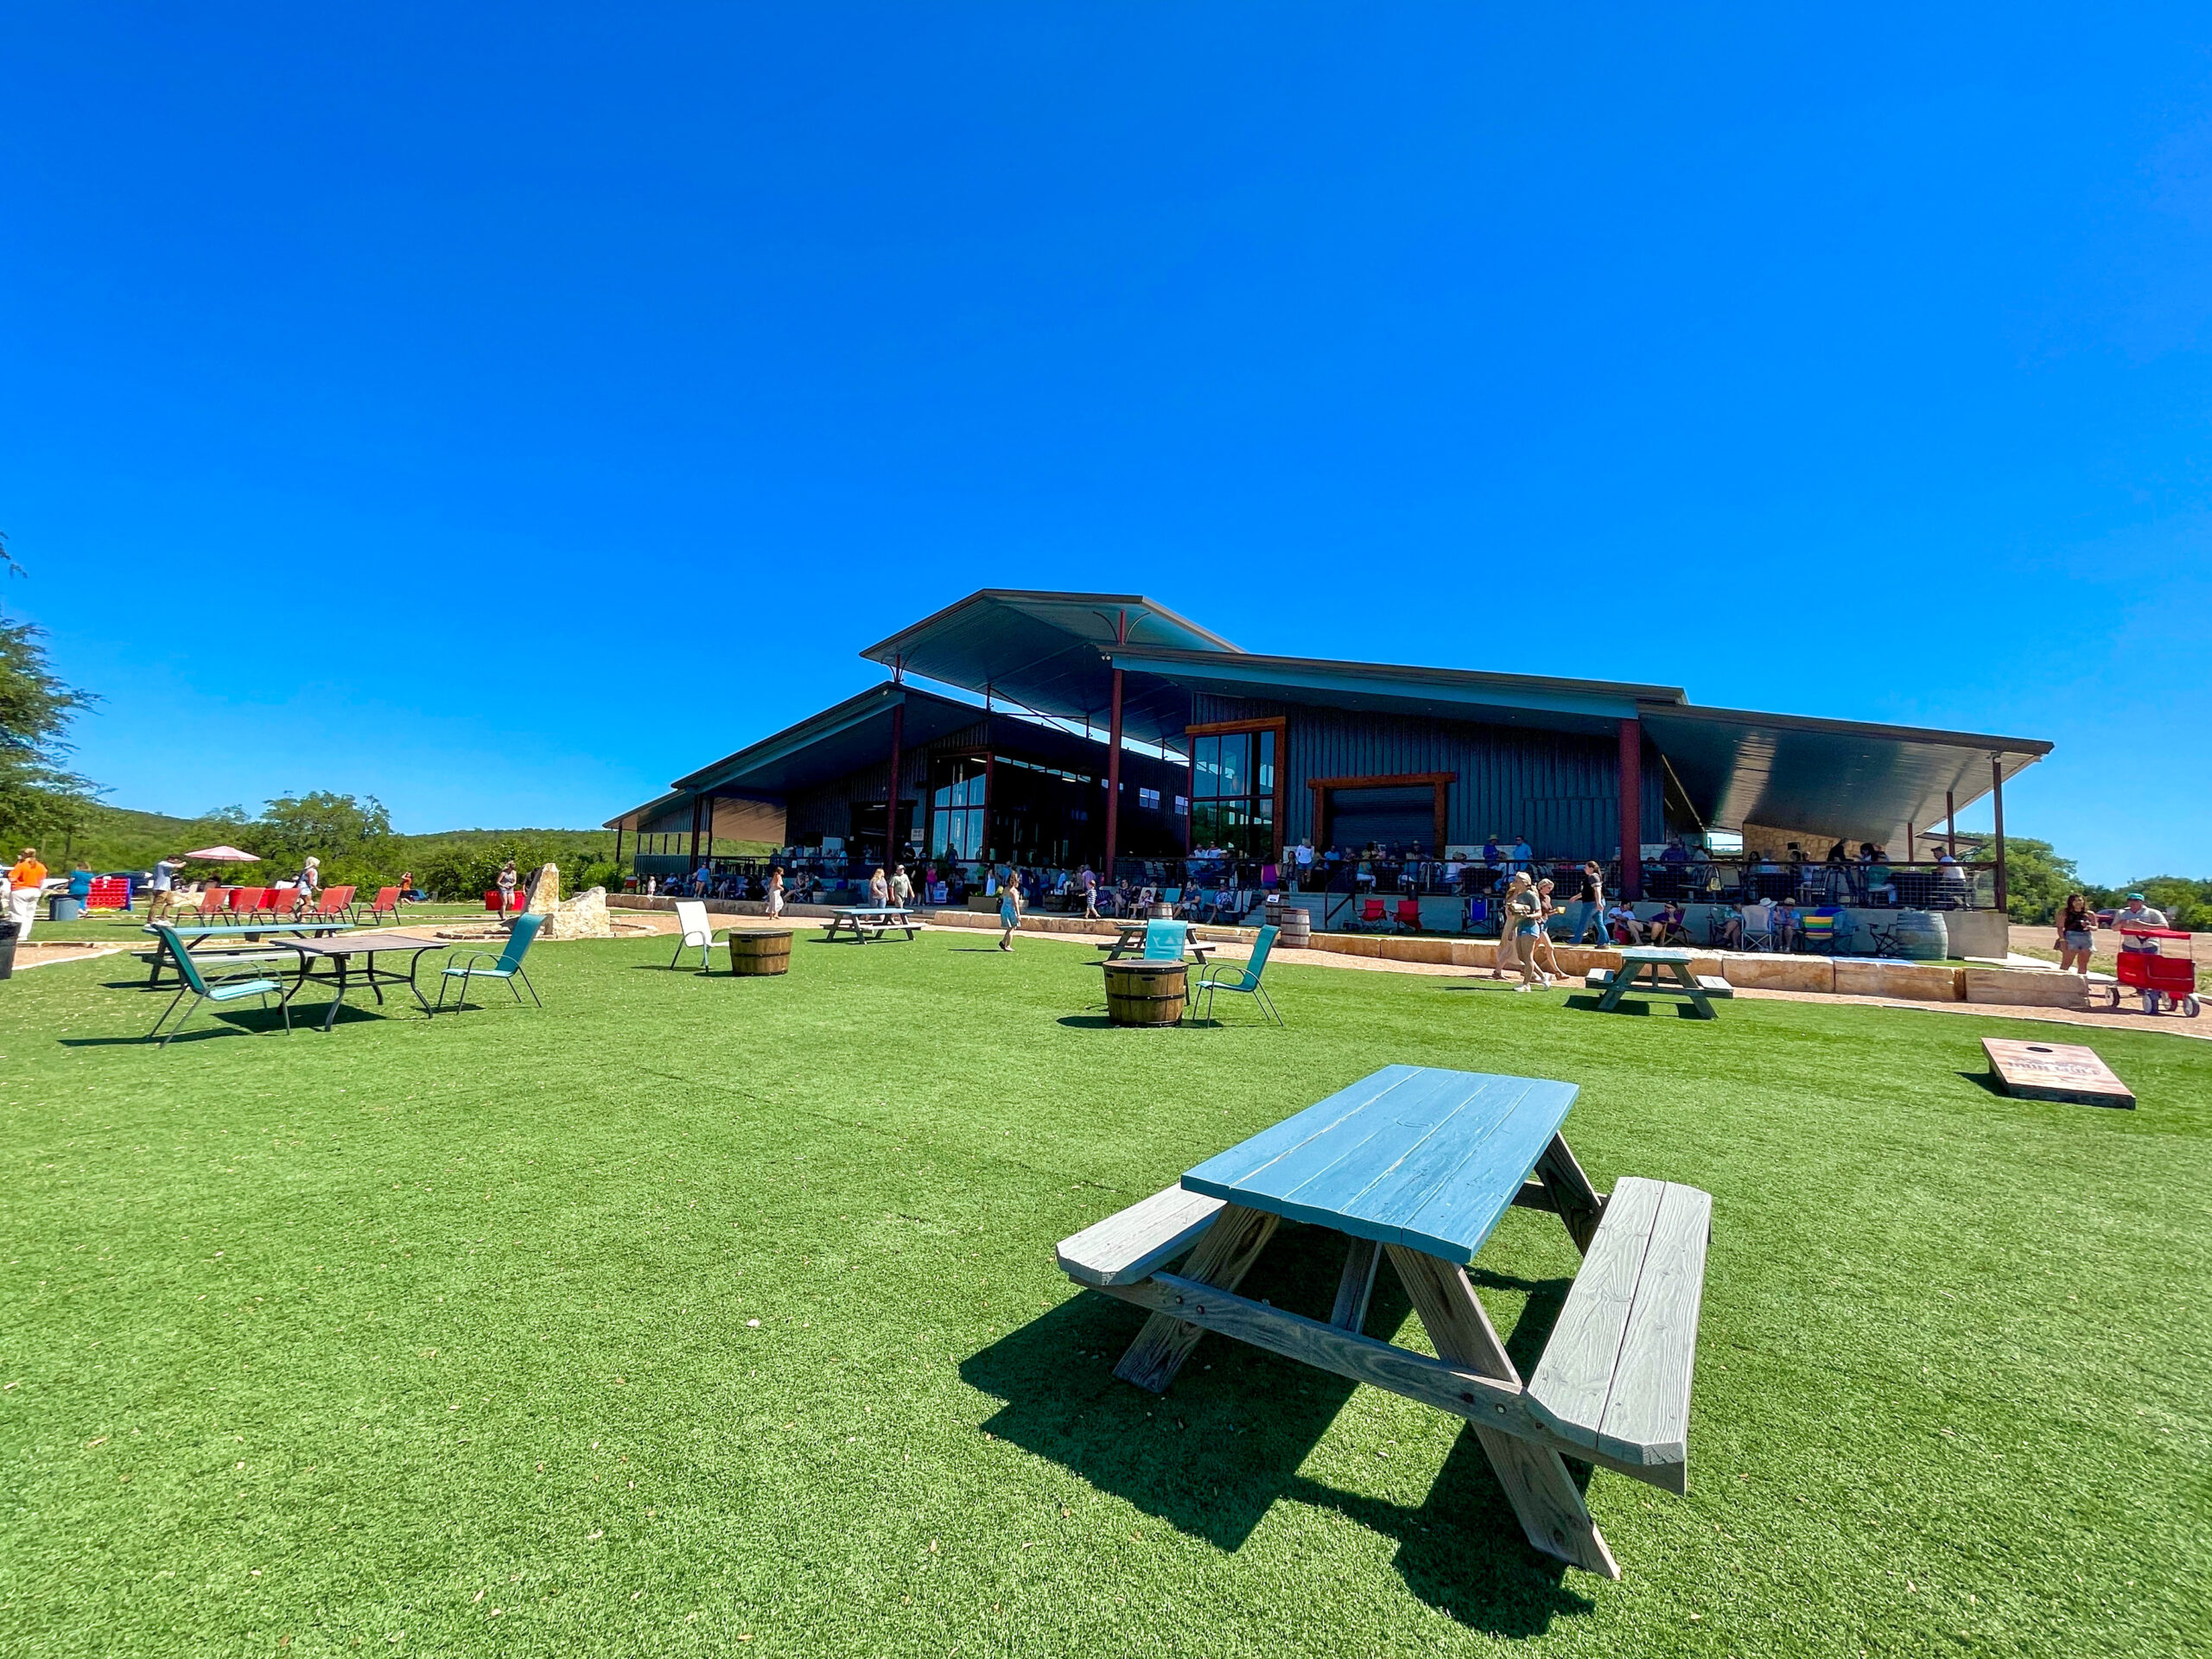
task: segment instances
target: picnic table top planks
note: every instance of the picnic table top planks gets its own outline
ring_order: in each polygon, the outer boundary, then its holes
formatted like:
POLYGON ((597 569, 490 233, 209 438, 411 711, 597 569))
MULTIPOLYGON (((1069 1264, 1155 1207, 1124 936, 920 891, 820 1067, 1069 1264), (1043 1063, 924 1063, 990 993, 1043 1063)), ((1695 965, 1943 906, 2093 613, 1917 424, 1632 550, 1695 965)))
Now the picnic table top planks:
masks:
POLYGON ((1402 1065, 1388 1066, 1187 1172, 1180 1183, 1185 1190, 1464 1264, 1473 1258, 1560 1128, 1580 1090, 1571 1083, 1402 1065))

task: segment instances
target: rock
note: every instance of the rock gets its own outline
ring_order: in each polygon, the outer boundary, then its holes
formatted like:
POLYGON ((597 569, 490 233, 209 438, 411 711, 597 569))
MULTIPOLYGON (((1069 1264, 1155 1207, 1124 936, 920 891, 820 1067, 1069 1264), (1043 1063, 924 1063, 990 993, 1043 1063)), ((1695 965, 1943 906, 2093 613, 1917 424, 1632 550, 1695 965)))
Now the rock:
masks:
POLYGON ((525 887, 524 912, 551 914, 556 912, 560 906, 560 884, 557 866, 549 862, 531 875, 525 887))
POLYGON ((606 889, 595 887, 575 899, 557 904, 546 927, 546 937, 554 940, 588 938, 612 938, 617 937, 608 913, 606 889))

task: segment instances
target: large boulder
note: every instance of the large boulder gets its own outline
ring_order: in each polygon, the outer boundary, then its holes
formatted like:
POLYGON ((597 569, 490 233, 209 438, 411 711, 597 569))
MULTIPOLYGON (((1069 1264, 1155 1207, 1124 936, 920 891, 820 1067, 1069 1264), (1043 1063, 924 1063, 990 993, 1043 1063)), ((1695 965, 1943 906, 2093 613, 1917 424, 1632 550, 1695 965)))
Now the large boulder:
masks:
POLYGON ((553 940, 590 938, 612 938, 617 936, 609 917, 605 888, 595 887, 575 899, 556 905, 545 928, 545 937, 553 940))

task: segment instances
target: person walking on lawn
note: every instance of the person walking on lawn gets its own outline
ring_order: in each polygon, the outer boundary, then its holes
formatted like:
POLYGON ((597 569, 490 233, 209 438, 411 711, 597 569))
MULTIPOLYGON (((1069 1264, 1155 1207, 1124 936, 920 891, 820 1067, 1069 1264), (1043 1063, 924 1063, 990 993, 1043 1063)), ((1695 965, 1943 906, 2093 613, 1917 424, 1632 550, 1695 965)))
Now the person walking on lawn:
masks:
POLYGON ((783 912, 785 897, 784 874, 781 866, 772 867, 767 885, 766 900, 767 915, 772 919, 780 917, 783 912))
POLYGON ((1009 952, 1012 933, 1020 927, 1023 909, 1020 877, 1018 871, 1010 870, 1001 889, 1000 918, 1002 925, 1002 935, 999 949, 1009 952))
POLYGON ((1603 871, 1597 861, 1592 859, 1584 864, 1579 896, 1580 905, 1572 942, 1579 947, 1586 931, 1595 930, 1598 945, 1604 946, 1609 942, 1604 895, 1603 871))
POLYGON ((16 864, 9 870, 8 915, 17 924, 17 941, 26 943, 30 939, 37 901, 48 873, 35 848, 25 847, 16 864))
POLYGON ((1517 963, 1519 959, 1518 914, 1516 909, 1524 893, 1532 892, 1534 885, 1524 871, 1512 876, 1500 907, 1501 921, 1500 937, 1493 967, 1492 979, 1503 980, 1509 963, 1517 963))

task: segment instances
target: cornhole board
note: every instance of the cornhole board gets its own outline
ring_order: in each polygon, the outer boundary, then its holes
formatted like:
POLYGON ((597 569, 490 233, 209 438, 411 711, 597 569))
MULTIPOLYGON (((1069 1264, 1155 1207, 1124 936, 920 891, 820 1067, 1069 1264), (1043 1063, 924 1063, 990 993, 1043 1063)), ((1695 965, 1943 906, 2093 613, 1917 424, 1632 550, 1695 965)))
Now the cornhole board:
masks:
POLYGON ((2137 1098, 2090 1047, 2077 1045, 2035 1043, 2007 1039, 1983 1039, 1992 1072, 2005 1091, 2018 1097, 2134 1109, 2137 1098))

